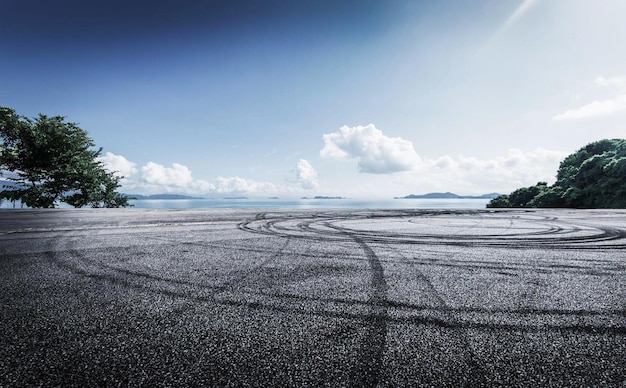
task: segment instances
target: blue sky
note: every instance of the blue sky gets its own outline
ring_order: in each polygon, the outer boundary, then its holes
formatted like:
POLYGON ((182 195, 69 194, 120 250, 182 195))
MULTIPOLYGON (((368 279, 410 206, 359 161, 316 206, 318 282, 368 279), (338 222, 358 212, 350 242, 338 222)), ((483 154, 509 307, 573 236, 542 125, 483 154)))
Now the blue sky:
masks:
POLYGON ((343 195, 358 198, 381 198, 434 191, 454 191, 463 195, 507 191, 542 180, 553 181, 560 159, 595 139, 626 137, 626 2, 619 0, 334 1, 316 0, 290 1, 57 1, 5 0, 0 15, 0 103, 26 116, 61 114, 83 127, 104 151, 103 162, 125 176, 123 191, 142 193, 178 192, 214 197, 230 194, 261 196, 343 195))

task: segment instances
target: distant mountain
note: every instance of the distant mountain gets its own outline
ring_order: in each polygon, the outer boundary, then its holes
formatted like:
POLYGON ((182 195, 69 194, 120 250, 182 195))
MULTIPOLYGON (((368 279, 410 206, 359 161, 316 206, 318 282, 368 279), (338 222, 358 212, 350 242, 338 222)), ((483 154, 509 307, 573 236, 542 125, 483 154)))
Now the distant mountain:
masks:
POLYGON ((480 196, 476 197, 478 198, 483 199, 491 199, 496 198, 502 194, 494 192, 492 193, 484 194, 480 196))
POLYGON ((402 197, 395 197, 395 199, 492 199, 497 197, 501 194, 495 193, 490 193, 477 196, 469 196, 459 195, 454 193, 448 192, 443 193, 441 192, 434 192, 432 193, 422 194, 420 195, 412 194, 402 197))
POLYGON ((129 199, 134 200, 132 199, 139 200, 169 200, 192 199, 202 199, 204 198, 177 194, 165 194, 147 195, 147 196, 136 194, 125 194, 129 199))

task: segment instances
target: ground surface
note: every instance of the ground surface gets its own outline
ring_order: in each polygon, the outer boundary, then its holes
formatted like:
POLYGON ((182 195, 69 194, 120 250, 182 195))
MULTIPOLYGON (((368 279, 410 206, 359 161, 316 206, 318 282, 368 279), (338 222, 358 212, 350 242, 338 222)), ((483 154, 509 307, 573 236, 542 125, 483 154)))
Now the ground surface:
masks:
POLYGON ((0 210, 0 386, 45 385, 111 385, 326 386, 481 385, 622 386, 626 381, 626 212, 622 211, 359 211, 141 210, 0 210))

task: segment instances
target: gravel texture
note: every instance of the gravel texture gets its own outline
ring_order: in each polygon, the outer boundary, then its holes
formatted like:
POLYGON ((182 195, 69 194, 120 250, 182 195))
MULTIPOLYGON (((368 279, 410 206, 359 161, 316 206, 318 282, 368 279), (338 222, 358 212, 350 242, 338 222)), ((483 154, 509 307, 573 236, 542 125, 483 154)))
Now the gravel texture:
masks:
POLYGON ((0 387, 21 386, 559 386, 624 386, 626 382, 626 211, 562 210, 455 211, 451 210, 160 210, 146 209, 82 210, 0 210, 0 387))

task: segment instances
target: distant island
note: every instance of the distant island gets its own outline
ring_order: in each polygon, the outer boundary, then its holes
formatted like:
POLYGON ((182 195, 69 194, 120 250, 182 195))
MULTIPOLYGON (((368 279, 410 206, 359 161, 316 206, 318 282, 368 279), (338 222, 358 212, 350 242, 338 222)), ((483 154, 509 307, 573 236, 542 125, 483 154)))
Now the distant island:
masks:
POLYGON ((277 200, 281 198, 274 196, 272 197, 267 198, 271 200, 277 200))
POLYGON ((177 194, 160 194, 150 195, 144 196, 146 195, 132 194, 125 194, 129 200, 177 200, 186 199, 184 200, 193 199, 202 199, 204 198, 177 194))
POLYGON ((225 197, 222 199, 227 200, 247 200, 248 198, 244 196, 233 196, 231 197, 225 197))
POLYGON ((497 197, 501 194, 497 193, 490 193, 477 196, 459 195, 454 193, 448 192, 432 192, 434 193, 420 194, 421 195, 412 194, 402 197, 394 197, 394 199, 492 199, 497 197))
POLYGON ((322 200, 333 200, 342 199, 346 199, 345 197, 335 196, 316 196, 312 198, 307 197, 303 197, 300 199, 307 200, 311 199, 322 200))

